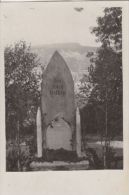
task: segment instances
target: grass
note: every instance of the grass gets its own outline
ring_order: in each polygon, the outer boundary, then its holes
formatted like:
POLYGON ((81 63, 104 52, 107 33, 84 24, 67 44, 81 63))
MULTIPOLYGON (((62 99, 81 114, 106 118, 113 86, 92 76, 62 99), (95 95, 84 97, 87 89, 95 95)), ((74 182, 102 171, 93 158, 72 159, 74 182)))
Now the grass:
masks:
MULTIPOLYGON (((96 143, 101 140, 100 136, 96 135, 87 135, 85 140, 88 151, 87 149, 86 153, 88 154, 87 157, 89 159, 90 163, 90 168, 91 170, 100 169, 104 169, 103 165, 103 161, 104 147, 100 144, 96 143)), ((35 160, 34 153, 35 155, 34 148, 34 142, 33 137, 28 137, 20 139, 23 144, 20 145, 20 155, 21 171, 28 171, 29 169, 29 163, 33 160, 35 160)), ((6 146, 6 163, 7 171, 19 171, 18 168, 18 147, 16 142, 14 141, 8 140, 6 146)), ((46 156, 45 160, 44 158, 38 160, 42 162, 46 160, 50 162, 54 161, 59 160, 70 162, 77 162, 82 160, 77 157, 76 153, 72 153, 64 150, 60 149, 56 151, 52 150, 47 150, 46 156)), ((109 154, 111 163, 110 169, 122 169, 123 167, 123 149, 121 148, 109 148, 111 149, 109 154)), ((122 139, 120 136, 115 138, 115 140, 121 141, 122 139)))
MULTIPOLYGON (((122 169, 123 167, 123 148, 120 148, 110 147, 110 153, 109 151, 110 161, 110 168, 113 169, 122 169)), ((92 149, 95 150, 98 157, 101 161, 103 161, 104 151, 104 146, 100 144, 96 143, 99 141, 101 141, 101 137, 97 135, 87 135, 86 138, 85 145, 86 143, 87 147, 92 149)), ((122 137, 120 136, 116 136, 113 141, 122 141, 122 137)))

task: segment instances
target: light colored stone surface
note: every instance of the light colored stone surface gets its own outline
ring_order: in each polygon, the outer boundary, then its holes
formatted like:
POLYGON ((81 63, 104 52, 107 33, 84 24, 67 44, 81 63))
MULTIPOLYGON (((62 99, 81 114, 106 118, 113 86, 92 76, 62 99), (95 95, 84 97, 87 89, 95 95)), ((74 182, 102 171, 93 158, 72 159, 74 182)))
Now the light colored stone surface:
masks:
POLYGON ((72 150, 71 144, 70 140, 71 142, 72 133, 69 125, 62 119, 61 119, 57 122, 53 122, 52 127, 49 125, 49 127, 47 129, 46 135, 47 147, 50 149, 60 149, 62 147, 64 149, 68 150, 72 150))
POLYGON ((67 162, 61 161, 45 162, 32 162, 30 165, 31 170, 33 171, 37 171, 52 170, 85 170, 89 169, 89 161, 87 160, 82 160, 84 161, 76 162, 67 162))
POLYGON ((75 113, 74 92, 74 85, 71 73, 63 58, 62 58, 58 52, 55 52, 51 59, 49 64, 44 72, 42 80, 41 95, 41 106, 43 122, 43 131, 44 143, 44 147, 48 148, 49 147, 54 149, 57 148, 62 148, 71 150, 70 143, 73 133, 75 133, 75 113), (51 125, 52 127, 52 122, 57 120, 57 122, 59 118, 61 118, 68 124, 60 128, 50 128, 51 125), (66 144, 63 143, 66 142, 66 144), (64 139, 65 141, 62 140, 64 139))
POLYGON ((78 157, 81 157, 82 156, 81 149, 81 131, 80 118, 80 114, 79 109, 77 106, 76 113, 76 149, 78 157))
POLYGON ((41 118, 41 112, 40 108, 38 108, 37 115, 36 123, 37 127, 37 156, 38 158, 42 157, 42 133, 41 118))

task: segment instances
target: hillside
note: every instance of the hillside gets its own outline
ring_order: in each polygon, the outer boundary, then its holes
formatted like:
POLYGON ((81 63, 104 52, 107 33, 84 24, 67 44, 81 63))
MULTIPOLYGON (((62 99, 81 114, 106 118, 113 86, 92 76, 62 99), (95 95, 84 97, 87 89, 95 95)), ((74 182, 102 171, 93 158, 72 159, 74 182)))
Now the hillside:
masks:
POLYGON ((40 59, 41 64, 46 66, 48 64, 51 57, 56 50, 60 53, 66 62, 69 67, 71 71, 74 76, 81 77, 78 75, 82 75, 82 74, 87 72, 88 67, 90 64, 89 58, 86 56, 88 52, 95 52, 97 48, 93 47, 85 46, 83 46, 77 43, 62 43, 58 44, 54 44, 38 46, 33 47, 32 50, 35 53, 37 53, 40 59))

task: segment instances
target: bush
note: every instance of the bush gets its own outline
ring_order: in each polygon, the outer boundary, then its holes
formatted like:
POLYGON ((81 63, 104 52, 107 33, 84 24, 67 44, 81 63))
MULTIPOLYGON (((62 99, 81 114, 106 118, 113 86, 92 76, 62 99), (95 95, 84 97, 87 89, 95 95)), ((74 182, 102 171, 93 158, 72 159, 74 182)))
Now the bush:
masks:
POLYGON ((20 145, 20 149, 16 143, 10 144, 8 142, 6 152, 6 170, 9 171, 29 171, 29 166, 31 161, 32 161, 34 157, 32 151, 32 145, 20 145))

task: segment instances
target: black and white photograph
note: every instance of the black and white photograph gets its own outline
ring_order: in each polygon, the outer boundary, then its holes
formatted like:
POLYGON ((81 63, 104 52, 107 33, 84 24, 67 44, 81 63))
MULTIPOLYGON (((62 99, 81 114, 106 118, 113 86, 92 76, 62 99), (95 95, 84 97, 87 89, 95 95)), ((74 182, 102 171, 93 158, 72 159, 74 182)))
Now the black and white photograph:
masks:
POLYGON ((89 172, 93 170, 123 170, 123 145, 123 49, 122 51, 123 35, 122 23, 123 15, 123 10, 122 6, 108 6, 94 3, 78 2, 20 2, 14 3, 3 3, 2 7, 3 11, 1 17, 3 24, 4 66, 5 88, 5 121, 6 153, 6 172, 71 171, 82 171, 89 172))

